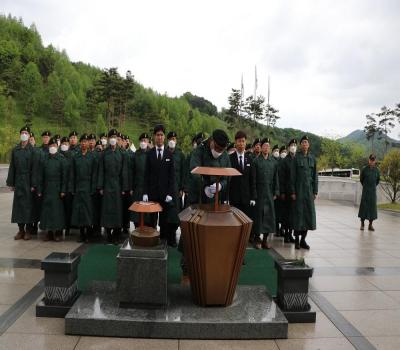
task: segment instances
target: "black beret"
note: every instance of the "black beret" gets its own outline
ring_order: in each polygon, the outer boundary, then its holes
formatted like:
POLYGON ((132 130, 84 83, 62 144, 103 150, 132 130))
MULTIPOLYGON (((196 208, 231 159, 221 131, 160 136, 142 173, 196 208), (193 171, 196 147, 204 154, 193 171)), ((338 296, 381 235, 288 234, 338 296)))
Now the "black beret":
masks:
POLYGON ((131 140, 130 139, 129 135, 125 135, 125 139, 127 140, 131 140))
POLYGON ((304 135, 301 139, 300 143, 305 140, 309 141, 309 139, 307 135, 304 135))
POLYGON ((35 137, 34 132, 30 132, 30 137, 35 137))
POLYGON ((229 143, 229 139, 225 131, 221 129, 215 129, 212 134, 212 138, 217 145, 224 148, 227 147, 228 143, 229 143))
POLYGON ((117 136, 118 135, 118 131, 115 129, 111 129, 108 133, 108 137, 115 136, 117 136))
POLYGON ((30 129, 29 126, 25 126, 20 129, 20 133, 24 131, 28 132, 29 133, 30 133, 30 129))
POLYGON ((99 138, 107 138, 107 134, 105 133, 101 133, 99 136, 99 138))
POLYGON ((273 152, 276 148, 277 149, 279 150, 279 146, 277 144, 273 146, 272 150, 273 152))
POLYGON ((287 150, 285 145, 280 148, 280 152, 282 152, 287 150))
POLYGON ((96 146, 102 146, 102 144, 100 140, 99 139, 96 143, 96 146))
POLYGON ((55 137, 54 138, 58 140, 61 139, 61 135, 57 134, 53 136, 55 137))
POLYGON ((297 141, 295 138, 293 139, 289 142, 289 146, 292 144, 296 144, 297 146, 297 141))
POLYGON ((374 154, 370 154, 369 157, 369 159, 373 161, 376 160, 376 155, 374 154))
POLYGON ((167 139, 169 139, 173 137, 177 137, 177 136, 176 132, 172 131, 170 131, 167 135, 167 139))
POLYGON ((257 144, 260 143, 261 145, 261 138, 256 138, 253 143, 252 145, 253 147, 257 144))
POLYGON ((165 127, 161 124, 159 124, 155 126, 153 132, 153 134, 155 134, 160 131, 162 131, 165 135, 165 127))
POLYGON ((122 134, 120 136, 122 140, 126 140, 127 139, 126 135, 122 134))
POLYGON ((89 135, 88 135, 85 133, 81 135, 80 140, 80 141, 85 140, 89 140, 89 135))
POLYGON ((71 133, 70 131, 69 137, 74 136, 78 136, 78 133, 76 131, 72 131, 71 133))
POLYGON ((140 141, 145 138, 150 139, 149 135, 146 133, 142 133, 139 137, 139 141, 140 141))
POLYGON ((51 136, 51 132, 49 131, 43 131, 41 135, 42 136, 51 136))
POLYGON ((90 141, 91 140, 96 140, 96 135, 93 133, 92 133, 88 135, 90 141))
POLYGON ((267 137, 266 137, 262 139, 260 143, 261 143, 262 146, 264 143, 270 143, 270 139, 267 137))
POLYGON ((69 142, 69 138, 65 136, 61 138, 61 143, 68 142, 69 142))
POLYGON ((195 143, 199 142, 202 142, 205 137, 204 133, 201 132, 197 134, 193 137, 192 142, 192 143, 197 142, 195 143))
POLYGON ((55 144, 57 144, 57 139, 53 137, 51 138, 50 139, 48 145, 55 144))

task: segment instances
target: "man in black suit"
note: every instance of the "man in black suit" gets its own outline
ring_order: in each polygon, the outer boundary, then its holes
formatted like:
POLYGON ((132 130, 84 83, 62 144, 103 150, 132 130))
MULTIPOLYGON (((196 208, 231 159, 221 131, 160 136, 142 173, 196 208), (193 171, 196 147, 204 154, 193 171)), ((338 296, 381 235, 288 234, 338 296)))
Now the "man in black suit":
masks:
POLYGON ((242 131, 238 131, 235 136, 235 145, 236 151, 229 156, 230 160, 231 166, 241 172, 243 176, 234 176, 230 178, 229 193, 229 201, 231 205, 241 210, 248 216, 252 218, 250 207, 255 205, 257 194, 256 195, 255 176, 255 170, 252 158, 249 154, 245 152, 247 135, 242 131))
MULTIPOLYGON (((155 145, 147 154, 145 174, 143 201, 154 201, 160 203, 163 209, 159 214, 160 238, 166 240, 170 246, 176 247, 176 239, 171 234, 168 223, 174 206, 176 191, 175 174, 173 156, 167 147, 164 146, 165 136, 165 130, 164 125, 155 125, 153 134, 155 145)), ((153 227, 156 227, 157 221, 157 214, 153 214, 151 218, 153 227)))

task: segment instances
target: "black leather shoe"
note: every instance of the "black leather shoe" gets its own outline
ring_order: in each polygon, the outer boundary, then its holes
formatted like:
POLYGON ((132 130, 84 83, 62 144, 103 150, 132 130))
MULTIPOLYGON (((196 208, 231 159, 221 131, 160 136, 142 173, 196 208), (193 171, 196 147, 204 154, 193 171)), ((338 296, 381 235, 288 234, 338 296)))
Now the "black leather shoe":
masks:
POLYGON ((310 248, 310 247, 306 242, 305 240, 301 240, 300 243, 300 247, 304 249, 309 250, 310 248))
POLYGON ((298 236, 295 236, 295 249, 298 249, 296 250, 300 249, 300 245, 299 238, 298 236))

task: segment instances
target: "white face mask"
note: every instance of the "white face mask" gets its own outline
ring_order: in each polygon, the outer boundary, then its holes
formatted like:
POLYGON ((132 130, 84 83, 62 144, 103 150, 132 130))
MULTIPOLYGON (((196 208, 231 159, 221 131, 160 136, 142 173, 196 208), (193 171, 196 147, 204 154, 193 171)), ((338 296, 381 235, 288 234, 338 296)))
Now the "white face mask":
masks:
POLYGON ((111 146, 115 146, 117 143, 117 139, 115 138, 111 138, 110 137, 109 142, 111 146))
POLYGON ((297 150, 297 147, 294 145, 293 145, 289 147, 290 152, 293 154, 295 154, 297 150))
POLYGON ((196 149, 197 147, 197 143, 194 143, 193 145, 193 149, 196 149))
POLYGON ((274 150, 273 155, 275 158, 279 158, 279 151, 275 151, 274 150))
POLYGON ((103 146, 107 145, 107 139, 103 138, 101 139, 101 143, 103 146))
POLYGON ((60 141, 59 139, 57 142, 58 147, 59 147, 61 142, 60 141))
POLYGON ((282 152, 280 155, 280 156, 283 160, 287 155, 287 153, 286 152, 282 152))
POLYGON ((57 151, 57 147, 53 146, 49 147, 49 153, 51 154, 55 154, 57 151))
POLYGON ((25 133, 22 133, 20 136, 21 141, 25 142, 26 141, 29 139, 29 135, 25 133))
POLYGON ((215 159, 219 158, 222 154, 222 151, 221 153, 217 152, 213 149, 211 149, 212 155, 214 158, 215 159))
POLYGON ((147 142, 140 142, 140 147, 143 151, 144 150, 146 149, 148 145, 147 142))
POLYGON ((61 147, 61 151, 65 151, 63 152, 68 151, 69 147, 68 145, 64 144, 62 144, 61 147))
POLYGON ((169 148, 174 149, 176 145, 176 142, 172 140, 171 139, 168 143, 169 148))

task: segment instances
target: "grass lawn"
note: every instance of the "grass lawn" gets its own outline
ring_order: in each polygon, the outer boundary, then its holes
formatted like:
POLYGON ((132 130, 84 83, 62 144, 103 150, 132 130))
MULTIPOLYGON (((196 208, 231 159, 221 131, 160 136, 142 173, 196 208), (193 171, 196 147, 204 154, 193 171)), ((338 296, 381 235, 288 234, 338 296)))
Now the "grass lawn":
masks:
POLYGON ((387 209, 396 211, 400 212, 400 203, 386 203, 382 204, 378 204, 378 208, 381 209, 387 209))

